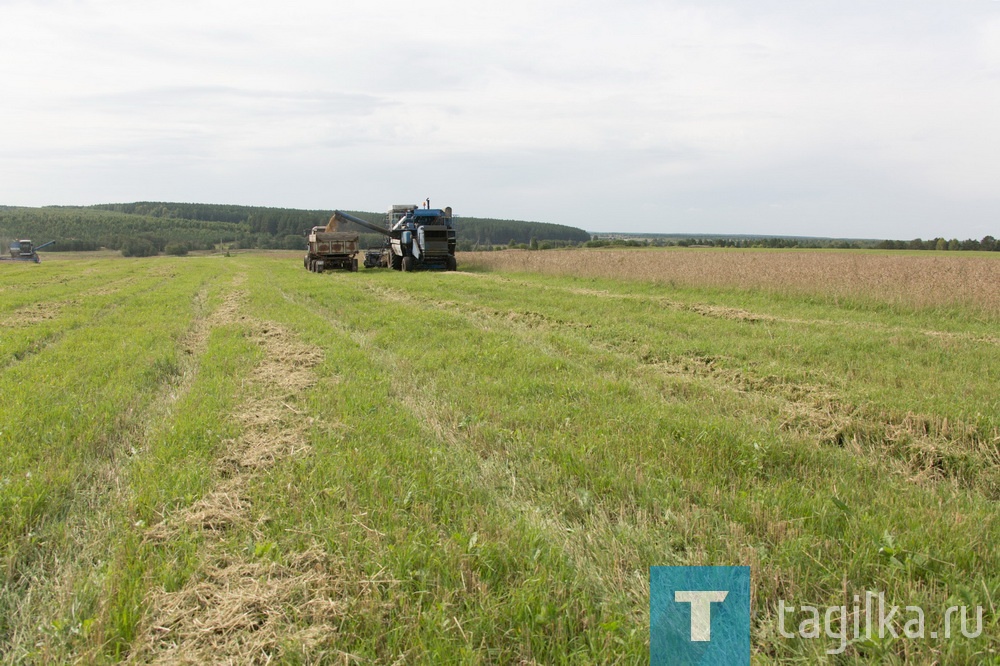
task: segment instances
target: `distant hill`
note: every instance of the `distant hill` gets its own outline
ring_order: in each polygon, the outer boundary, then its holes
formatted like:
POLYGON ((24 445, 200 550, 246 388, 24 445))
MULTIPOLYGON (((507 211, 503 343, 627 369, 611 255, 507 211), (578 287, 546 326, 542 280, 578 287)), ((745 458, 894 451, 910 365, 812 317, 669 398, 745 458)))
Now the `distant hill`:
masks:
MULTIPOLYGON (((53 249, 70 250, 104 247, 118 249, 130 238, 141 237, 149 240, 161 250, 167 243, 186 243, 193 249, 209 248, 218 243, 229 243, 248 248, 302 248, 305 236, 313 226, 326 224, 333 210, 309 210, 193 203, 138 202, 119 204, 106 204, 84 207, 0 208, 0 237, 29 237, 33 239, 59 241, 53 249)), ((590 240, 590 235, 582 229, 557 224, 455 216, 459 245, 468 250, 477 245, 526 244, 533 240, 580 243, 590 240)), ((350 210, 354 215, 375 223, 382 223, 384 214, 350 210)), ((362 235, 368 245, 380 244, 382 238, 373 233, 362 235)))
POLYGON ((58 241, 49 251, 93 250, 102 247, 119 250, 128 239, 147 238, 161 250, 169 243, 186 243, 193 249, 209 248, 220 242, 234 242, 244 230, 239 224, 228 222, 173 219, 168 222, 156 217, 92 208, 45 207, 41 208, 14 208, 0 209, 0 239, 29 238, 37 242, 58 241))

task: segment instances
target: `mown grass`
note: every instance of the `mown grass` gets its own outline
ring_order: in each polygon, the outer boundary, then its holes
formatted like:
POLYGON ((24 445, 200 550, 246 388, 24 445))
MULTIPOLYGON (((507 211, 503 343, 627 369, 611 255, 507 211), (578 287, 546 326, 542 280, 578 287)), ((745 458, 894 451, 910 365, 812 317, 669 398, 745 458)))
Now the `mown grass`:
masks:
MULTIPOLYGON (((38 302, 49 317, 34 319, 15 309, 4 313, 4 330, 20 333, 3 339, 19 350, 8 356, 0 399, 2 434, 3 521, 0 530, 6 577, 0 597, 3 653, 15 661, 50 656, 53 646, 90 631, 101 601, 92 581, 106 566, 111 543, 106 532, 114 520, 122 470, 145 448, 146 417, 160 388, 169 384, 179 371, 176 343, 189 321, 181 304, 210 276, 205 271, 181 275, 169 266, 116 261, 95 269, 93 262, 75 265, 67 272, 47 267, 50 282, 64 287, 62 292, 40 283, 38 302)), ((7 273, 7 278, 24 276, 29 283, 42 275, 38 270, 7 273)), ((18 289, 20 300, 31 299, 33 287, 18 289)))
POLYGON ((104 661, 168 659, 183 621, 162 613, 172 600, 196 593, 211 599, 223 582, 238 592, 230 615, 205 628, 217 656, 286 663, 648 663, 648 566, 668 564, 745 564, 753 567, 754 660, 759 663, 990 663, 1000 645, 995 603, 1000 587, 996 501, 1000 496, 997 337, 981 309, 954 303, 916 304, 719 286, 682 286, 608 278, 512 274, 307 274, 293 257, 276 254, 138 261, 50 262, 8 276, 27 298, 0 314, 6 322, 37 293, 64 304, 54 316, 12 327, 26 335, 10 351, 1 395, 5 564, 0 650, 8 661, 104 661), (851 645, 840 659, 825 656, 833 641, 784 640, 777 633, 777 602, 841 605, 866 590, 883 590, 890 602, 928 608, 928 630, 955 601, 986 607, 984 635, 976 640, 881 641, 851 645), (256 370, 283 352, 259 337, 269 326, 322 353, 316 367, 279 366, 314 378, 292 388, 267 383, 256 370), (290 444, 270 449, 267 464, 241 466, 235 492, 230 460, 247 438, 288 433, 290 444), (208 500, 228 494, 235 508, 224 525, 190 519, 208 500), (254 434, 244 412, 268 399, 282 414, 274 426, 254 434), (80 298, 97 287, 80 269, 121 281, 116 292, 80 298), (267 584, 219 574, 266 571, 267 584), (31 335, 49 342, 31 349, 31 335))

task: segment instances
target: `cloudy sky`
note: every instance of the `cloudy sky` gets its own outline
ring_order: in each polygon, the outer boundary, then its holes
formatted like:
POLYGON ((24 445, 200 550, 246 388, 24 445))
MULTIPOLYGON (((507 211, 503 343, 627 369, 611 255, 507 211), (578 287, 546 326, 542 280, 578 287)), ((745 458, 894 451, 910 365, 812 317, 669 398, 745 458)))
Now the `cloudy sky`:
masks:
POLYGON ((0 0, 0 204, 27 206, 159 200, 373 211, 426 198, 461 215, 541 220, 600 230, 782 234, 891 238, 1000 236, 1000 3, 995 0, 872 0, 524 1, 230 1, 0 0))

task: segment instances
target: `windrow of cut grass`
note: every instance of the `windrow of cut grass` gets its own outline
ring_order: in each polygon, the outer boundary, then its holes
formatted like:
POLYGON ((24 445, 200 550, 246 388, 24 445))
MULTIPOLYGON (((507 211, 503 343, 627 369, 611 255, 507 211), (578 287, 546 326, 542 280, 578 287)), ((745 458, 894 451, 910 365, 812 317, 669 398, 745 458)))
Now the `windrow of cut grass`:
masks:
MULTIPOLYGON (((984 634, 978 639, 877 640, 848 645, 841 663, 990 663, 1000 646, 995 600, 1000 592, 997 512, 999 427, 997 337, 980 311, 955 303, 864 306, 820 294, 687 286, 662 281, 499 273, 307 273, 294 256, 263 254, 231 257, 110 261, 93 269, 131 276, 104 306, 85 313, 71 304, 25 330, 75 318, 76 327, 12 365, 19 374, 60 359, 30 394, 54 418, 19 437, 0 435, 11 456, 4 479, 45 469, 61 499, 38 504, 29 521, 3 525, 23 556, 8 555, 0 649, 6 661, 167 663, 209 659, 247 663, 648 663, 648 568, 653 565, 744 564, 752 567, 754 663, 836 663, 824 654, 837 640, 788 640, 777 634, 778 603, 840 605, 869 590, 885 592, 887 603, 927 608, 928 631, 939 628, 944 609, 957 603, 984 606, 984 634), (111 433, 103 457, 90 453, 97 431, 111 433), (74 399, 79 409, 70 415, 57 409, 74 399), (62 431, 90 419, 95 428, 62 431)), ((47 262, 49 281, 25 273, 59 301, 58 282, 81 264, 47 262)), ((9 482, 0 495, 17 512, 31 500, 30 488, 9 482)), ((27 397, 0 403, 1 431, 24 414, 27 397)))
POLYGON ((759 250, 692 248, 612 250, 510 251, 463 253, 459 261, 463 267, 505 272, 523 272, 640 281, 679 286, 768 291, 772 293, 816 296, 836 306, 842 298, 862 303, 879 303, 916 308, 959 308, 989 316, 994 321, 1000 320, 1000 257, 997 253, 943 254, 822 250, 759 250))
MULTIPOLYGON (((125 496, 122 479, 133 461, 146 453, 146 437, 171 401, 186 362, 179 344, 192 320, 194 296, 219 277, 210 270, 177 271, 177 266, 141 262, 78 263, 51 262, 68 270, 49 267, 21 274, 37 282, 40 296, 67 303, 53 318, 32 322, 19 321, 16 328, 30 339, 41 331, 49 340, 26 355, 8 357, 0 392, 0 469, 4 582, 0 595, 0 651, 9 662, 67 661, 74 650, 101 633, 101 615, 108 602, 101 592, 120 531, 125 496), (95 276, 82 290, 69 286, 64 293, 51 285, 73 284, 80 272, 95 276)), ((31 296, 31 288, 20 287, 17 292, 31 296)), ((3 344, 21 340, 4 337, 3 344)), ((17 274, 7 276, 16 285, 17 274)))
MULTIPOLYGON (((817 659, 827 645, 781 640, 774 620, 778 598, 840 604, 846 595, 880 588, 892 599, 943 609, 954 595, 965 595, 989 607, 998 587, 993 550, 997 423, 991 407, 995 365, 967 387, 968 370, 981 360, 974 339, 944 340, 897 312, 847 312, 851 324, 834 333, 807 320, 816 309, 835 322, 839 311, 813 303, 761 298, 747 317, 717 317, 742 298, 692 290, 654 289, 644 298, 640 285, 532 277, 378 274, 305 281, 279 264, 266 272, 270 289, 259 291, 258 309, 306 332, 345 370, 308 412, 337 418, 337 427, 314 443, 324 457, 284 467, 271 491, 296 487, 298 497, 318 497, 305 512, 290 506, 269 533, 280 551, 296 553, 322 539, 351 566, 361 566, 352 581, 382 578, 380 600, 357 599, 334 645, 358 656, 388 662, 402 655, 421 661, 464 653, 470 661, 643 661, 636 633, 647 609, 646 568, 651 564, 751 564, 755 572, 755 645, 760 659, 817 659), (944 399, 882 385, 882 374, 898 373, 916 383, 953 364, 956 372, 941 377, 944 399), (907 333, 928 344, 924 369, 900 354, 878 370, 888 340, 907 333), (841 435, 824 437, 828 407, 854 410, 841 435), (844 382, 841 351, 853 356, 852 366, 874 370, 844 382), (312 538, 277 533, 284 521, 300 525, 312 538), (700 307, 661 308, 663 296, 700 307), (959 451, 957 461, 933 447, 959 451)), ((949 663, 975 663, 997 643, 995 630, 983 641, 914 645, 899 641, 856 645, 851 653, 868 662, 924 660, 944 653, 949 663)))

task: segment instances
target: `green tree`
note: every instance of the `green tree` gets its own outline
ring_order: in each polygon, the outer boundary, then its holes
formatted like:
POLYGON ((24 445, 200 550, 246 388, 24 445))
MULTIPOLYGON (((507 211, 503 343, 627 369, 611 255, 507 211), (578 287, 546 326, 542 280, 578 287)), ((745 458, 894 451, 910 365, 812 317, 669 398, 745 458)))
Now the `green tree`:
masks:
POLYGON ((122 255, 126 257, 144 257, 153 256, 158 253, 156 247, 150 240, 143 238, 130 238, 123 243, 121 250, 122 255))

